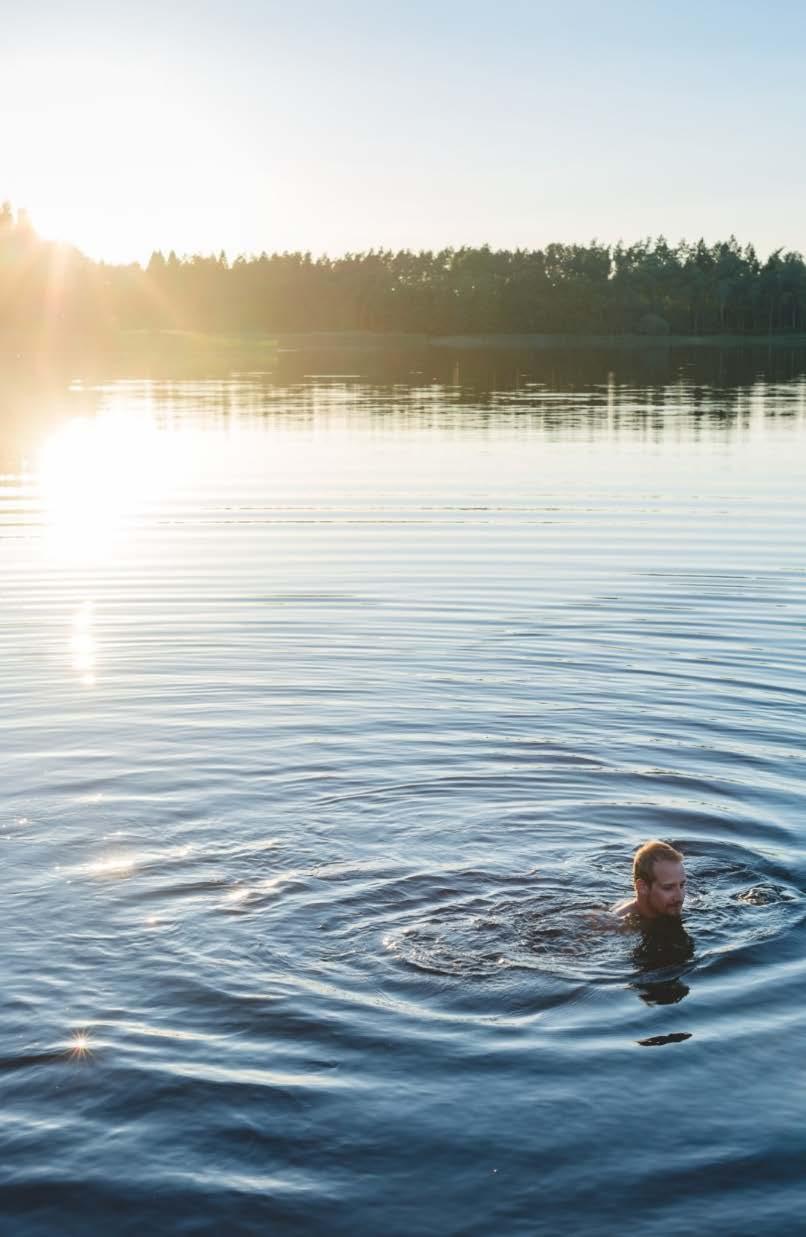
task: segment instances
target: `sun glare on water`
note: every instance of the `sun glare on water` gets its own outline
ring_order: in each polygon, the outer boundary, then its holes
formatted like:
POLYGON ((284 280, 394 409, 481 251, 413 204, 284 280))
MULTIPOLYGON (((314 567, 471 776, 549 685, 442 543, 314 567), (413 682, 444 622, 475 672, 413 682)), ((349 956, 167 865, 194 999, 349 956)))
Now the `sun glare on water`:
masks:
POLYGON ((60 561, 67 564, 91 564, 105 561, 127 540, 134 536, 177 475, 178 461, 168 435, 162 434, 152 419, 140 414, 115 413, 94 418, 77 416, 60 427, 44 442, 38 457, 37 481, 43 519, 51 552, 60 561))
POLYGON ((74 1061, 82 1061, 91 1056, 93 1047, 92 1041, 89 1032, 84 1029, 77 1029, 72 1034, 68 1042, 67 1049, 67 1056, 74 1061))

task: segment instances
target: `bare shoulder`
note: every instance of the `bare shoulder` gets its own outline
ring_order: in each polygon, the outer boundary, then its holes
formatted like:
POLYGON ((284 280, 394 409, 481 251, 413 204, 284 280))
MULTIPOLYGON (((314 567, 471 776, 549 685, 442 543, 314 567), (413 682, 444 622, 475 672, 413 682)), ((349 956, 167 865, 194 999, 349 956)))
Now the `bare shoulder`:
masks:
POLYGON ((636 909, 634 901, 619 904, 609 909, 589 913, 589 920, 592 927, 607 932, 622 932, 632 927, 635 921, 636 909))
POLYGON ((640 922, 637 899, 633 898, 617 904, 611 909, 610 915, 615 921, 618 928, 622 930, 627 930, 637 927, 640 922))

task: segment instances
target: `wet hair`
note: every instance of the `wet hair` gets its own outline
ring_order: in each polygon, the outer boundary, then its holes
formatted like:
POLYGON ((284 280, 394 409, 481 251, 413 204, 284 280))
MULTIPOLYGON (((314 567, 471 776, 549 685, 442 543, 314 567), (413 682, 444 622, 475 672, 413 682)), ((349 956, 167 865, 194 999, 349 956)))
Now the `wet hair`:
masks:
POLYGON ((641 845, 634 855, 632 872, 634 885, 638 880, 643 880, 646 884, 651 885, 654 879, 654 866, 656 862, 666 860, 678 863, 683 861, 683 855, 669 844, 660 840, 654 839, 648 841, 641 845))

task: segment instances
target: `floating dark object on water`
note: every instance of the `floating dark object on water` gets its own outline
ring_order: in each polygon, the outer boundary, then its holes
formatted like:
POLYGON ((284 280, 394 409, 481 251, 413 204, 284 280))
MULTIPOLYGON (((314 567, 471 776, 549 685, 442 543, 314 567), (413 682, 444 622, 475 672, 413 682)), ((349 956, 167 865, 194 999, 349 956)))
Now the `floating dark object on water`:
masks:
POLYGON ((661 1046, 666 1044, 682 1042, 692 1037, 692 1033, 679 1032, 651 1037, 637 1041, 640 1046, 661 1046))

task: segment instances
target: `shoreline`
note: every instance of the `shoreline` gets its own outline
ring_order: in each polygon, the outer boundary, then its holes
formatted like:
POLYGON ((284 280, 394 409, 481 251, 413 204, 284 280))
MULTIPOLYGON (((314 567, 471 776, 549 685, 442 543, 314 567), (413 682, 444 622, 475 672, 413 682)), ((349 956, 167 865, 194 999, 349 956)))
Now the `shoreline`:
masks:
MULTIPOLYGON (((554 348, 588 350, 600 349, 653 350, 680 347, 768 348, 785 346, 806 348, 806 333, 761 335, 642 335, 636 334, 602 335, 563 333, 487 333, 436 335, 420 333, 357 331, 318 331, 314 332, 281 332, 265 337, 228 337, 238 346, 246 346, 252 339, 256 346, 267 345, 271 341, 280 351, 308 349, 336 350, 413 349, 429 348, 466 350, 501 349, 541 351, 554 348)), ((223 338, 211 334, 210 340, 223 338)), ((161 332, 166 335, 185 333, 161 332)))
POLYGON ((610 349, 628 351, 666 350, 676 348, 714 348, 737 349, 806 348, 806 333, 783 333, 760 335, 712 334, 708 335, 602 335, 562 333, 489 333, 434 335, 423 333, 355 331, 272 332, 235 334, 173 329, 160 330, 125 330, 89 341, 74 336, 68 339, 22 338, 12 332, 0 332, 0 360, 40 358, 58 356, 93 355, 98 358, 163 351, 263 352, 309 350, 348 351, 448 349, 457 350, 593 350, 610 349))
POLYGON ((677 347, 691 347, 764 348, 785 346, 806 348, 806 333, 790 334, 779 333, 771 335, 633 335, 520 334, 516 335, 462 335, 430 337, 428 346, 458 348, 521 348, 529 350, 539 350, 552 348, 585 349, 615 348, 629 350, 666 349, 677 347))
MULTIPOLYGON (((392 332, 317 332, 220 334, 177 330, 121 331, 94 338, 28 338, 0 332, 0 381, 4 385, 35 379, 40 382, 95 381, 105 377, 190 377, 272 372, 279 366, 321 370, 394 365, 404 373, 463 365, 541 367, 545 365, 619 367, 631 364, 667 366, 710 356, 730 365, 744 355, 750 364, 762 364, 766 358, 798 357, 806 351, 806 333, 757 336, 669 336, 536 334, 478 334, 433 336, 392 332)), ((805 369, 802 358, 792 362, 805 369)))

